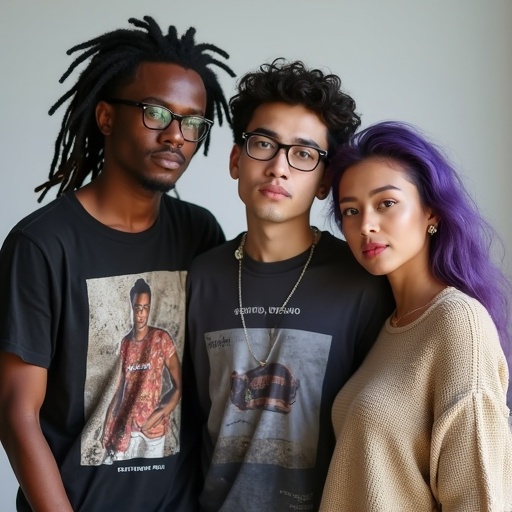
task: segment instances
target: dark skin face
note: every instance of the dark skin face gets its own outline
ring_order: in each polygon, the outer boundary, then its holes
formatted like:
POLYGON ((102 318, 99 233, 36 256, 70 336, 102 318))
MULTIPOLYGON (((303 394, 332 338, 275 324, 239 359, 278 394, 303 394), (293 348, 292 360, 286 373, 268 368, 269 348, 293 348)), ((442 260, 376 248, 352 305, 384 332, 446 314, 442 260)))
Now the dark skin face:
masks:
MULTIPOLYGON (((171 189, 187 168, 198 144, 184 140, 179 127, 179 123, 175 120, 165 130, 151 130, 145 127, 142 121, 142 109, 132 106, 116 105, 100 102, 97 108, 97 118, 100 129, 105 136, 105 163, 102 173, 114 175, 127 184, 152 191, 165 192, 171 189)), ((141 63, 131 83, 121 88, 115 95, 120 98, 165 106, 174 112, 181 115, 192 114, 204 115, 206 104, 206 92, 201 77, 194 71, 185 69, 175 64, 165 63, 141 63)))
MULTIPOLYGON (((114 229, 127 232, 139 232, 148 229, 156 220, 162 193, 170 190, 185 171, 197 148, 197 142, 185 141, 179 127, 179 122, 175 119, 165 130, 151 130, 144 126, 142 108, 100 101, 96 108, 96 121, 105 139, 104 150, 104 166, 99 176, 76 192, 76 196, 88 213, 101 223, 114 229)), ((187 70, 176 64, 146 62, 139 66, 131 83, 119 88, 115 94, 117 98, 139 102, 161 105, 180 115, 204 115, 207 100, 205 87, 199 74, 192 70, 187 70)))
POLYGON ((149 293, 140 293, 135 295, 132 303, 133 317, 133 325, 136 339, 142 339, 147 334, 148 328, 148 321, 151 301, 149 293))

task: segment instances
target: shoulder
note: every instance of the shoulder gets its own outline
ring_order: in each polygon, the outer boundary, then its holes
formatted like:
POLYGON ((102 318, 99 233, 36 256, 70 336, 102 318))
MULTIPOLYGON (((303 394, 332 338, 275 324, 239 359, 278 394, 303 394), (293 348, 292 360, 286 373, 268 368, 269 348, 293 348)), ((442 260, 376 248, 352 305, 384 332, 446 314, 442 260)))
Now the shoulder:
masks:
POLYGON ((182 246, 186 243, 193 247, 191 258, 225 242, 225 235, 220 225, 212 213, 205 208, 164 194, 161 206, 160 217, 160 221, 181 240, 182 246))
POLYGON ((73 213, 73 207, 67 196, 62 196, 31 213, 17 223, 8 234, 2 246, 2 256, 16 253, 28 255, 40 251, 45 253, 52 248, 58 250, 64 247, 77 230, 77 220, 73 213))
POLYGON ((188 221, 196 223, 200 222, 207 223, 217 223, 217 222, 213 214, 207 209, 201 206, 164 194, 163 196, 162 205, 163 211, 171 217, 180 221, 188 221))
POLYGON ((465 333, 473 331, 476 328, 489 330, 494 333, 496 329, 492 320, 487 310, 479 301, 460 291, 451 287, 446 289, 433 309, 431 315, 435 317, 435 321, 440 324, 453 331, 457 330, 465 333))
POLYGON ((324 246, 331 249, 333 248, 338 250, 344 253, 350 253, 350 250, 346 241, 342 239, 337 237, 328 231, 322 231, 321 241, 324 246))
MULTIPOLYGON (((415 337, 424 336, 430 340, 429 346, 432 356, 432 369, 438 396, 450 399, 456 396, 456 400, 475 392, 484 392, 493 396, 504 405, 508 380, 508 372, 506 359, 500 344, 498 332, 486 308, 477 300, 454 288, 447 288, 433 306, 426 316, 426 323, 421 322, 422 335, 417 332, 415 337)), ((451 401, 446 407, 451 406, 451 401)))
POLYGON ((216 272, 227 265, 234 264, 236 261, 234 254, 240 242, 241 234, 235 238, 211 249, 194 258, 188 274, 192 276, 201 274, 204 272, 210 272, 214 268, 216 272))
POLYGON ((167 342, 171 341, 172 343, 172 338, 168 332, 167 330, 157 327, 153 326, 149 326, 149 338, 161 340, 167 342))
POLYGON ((32 212, 17 223, 10 232, 9 235, 18 234, 24 234, 28 236, 37 234, 52 229, 59 229, 59 227, 69 225, 70 221, 69 213, 72 208, 68 196, 62 196, 58 198, 32 212))
POLYGON ((458 371, 453 369, 454 363, 474 372, 479 372, 486 368, 492 372, 499 373, 497 369, 503 365, 505 360, 496 327, 486 308, 477 300, 454 288, 449 288, 443 292, 440 298, 426 317, 427 321, 423 328, 431 337, 437 348, 436 353, 439 367, 446 365, 451 368, 452 373, 458 371))
POLYGON ((345 269, 350 272, 354 271, 362 275, 367 275, 371 276, 357 261, 353 255, 346 241, 338 238, 328 231, 323 231, 317 250, 318 254, 318 261, 323 264, 329 263, 345 269))

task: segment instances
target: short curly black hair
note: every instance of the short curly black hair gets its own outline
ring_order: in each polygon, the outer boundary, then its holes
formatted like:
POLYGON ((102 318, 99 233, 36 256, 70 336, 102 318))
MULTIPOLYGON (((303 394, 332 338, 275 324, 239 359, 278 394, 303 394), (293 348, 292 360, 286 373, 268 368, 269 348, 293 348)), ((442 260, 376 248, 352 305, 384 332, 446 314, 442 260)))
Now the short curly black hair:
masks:
POLYGON ((237 84, 238 93, 230 99, 230 107, 234 142, 239 145, 243 144, 242 134, 246 129, 251 120, 255 110, 261 104, 273 102, 282 102, 293 105, 302 105, 318 114, 328 128, 329 155, 331 154, 353 134, 361 124, 360 116, 355 112, 356 104, 352 97, 341 91, 341 78, 334 74, 326 74, 319 69, 308 69, 302 61, 295 61, 289 62, 281 57, 269 63, 261 65, 258 71, 250 72, 244 75, 237 84))

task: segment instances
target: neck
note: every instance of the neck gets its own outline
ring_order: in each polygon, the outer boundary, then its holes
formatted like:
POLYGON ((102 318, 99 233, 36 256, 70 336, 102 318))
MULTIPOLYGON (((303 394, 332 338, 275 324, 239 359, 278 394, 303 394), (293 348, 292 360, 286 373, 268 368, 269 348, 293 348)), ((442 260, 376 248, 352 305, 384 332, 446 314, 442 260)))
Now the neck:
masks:
POLYGON ((406 279, 397 279, 396 276, 388 276, 392 289, 396 305, 396 309, 393 317, 395 321, 403 318, 403 321, 398 322, 399 325, 405 325, 420 317, 428 307, 429 303, 447 286, 439 281, 429 272, 422 275, 416 275, 406 279))
MULTIPOLYGON (((270 262, 283 261, 294 257, 302 253, 312 246, 314 236, 313 231, 309 224, 299 227, 290 227, 286 225, 275 224, 265 227, 253 227, 249 226, 247 233, 244 250, 252 259, 263 262, 270 262)), ((320 235, 318 233, 317 238, 317 243, 320 235)))
POLYGON ((130 188, 124 187, 122 183, 112 183, 107 177, 100 174, 96 179, 75 193, 78 200, 89 214, 104 225, 120 231, 133 233, 145 231, 155 223, 158 215, 162 193, 142 190, 134 190, 130 188))
POLYGON ((146 325, 144 328, 140 329, 133 329, 133 337, 135 341, 141 341, 145 338, 149 331, 149 326, 146 325))
MULTIPOLYGON (((238 291, 240 316, 248 349, 252 356, 258 363, 260 367, 264 367, 267 363, 279 338, 276 332, 279 322, 279 319, 273 327, 269 329, 269 337, 270 347, 264 359, 260 359, 261 356, 257 356, 254 351, 252 345, 245 321, 243 310, 242 273, 243 260, 245 251, 245 246, 249 232, 244 234, 238 247, 234 253, 234 257, 238 260, 238 291)), ((286 306, 296 290, 305 274, 313 257, 315 248, 319 238, 319 230, 308 227, 309 232, 311 236, 311 242, 309 245, 309 255, 304 266, 291 290, 279 309, 280 312, 284 312, 286 306)), ((269 261, 279 261, 274 259, 269 261)))

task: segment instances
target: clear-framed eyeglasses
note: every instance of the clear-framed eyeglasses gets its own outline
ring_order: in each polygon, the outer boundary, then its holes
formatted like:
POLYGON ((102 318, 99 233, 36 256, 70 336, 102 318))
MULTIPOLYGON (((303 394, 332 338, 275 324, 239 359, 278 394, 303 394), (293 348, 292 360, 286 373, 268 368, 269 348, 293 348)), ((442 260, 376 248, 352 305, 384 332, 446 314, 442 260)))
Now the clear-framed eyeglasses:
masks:
POLYGON ((293 144, 282 144, 272 137, 253 132, 244 132, 241 137, 245 140, 245 149, 248 156, 256 160, 263 161, 268 161, 275 157, 280 149, 284 149, 288 163, 293 168, 305 172, 310 172, 314 170, 321 161, 327 161, 328 152, 312 146, 293 144))
POLYGON ((115 98, 111 98, 106 101, 112 104, 119 104, 141 108, 142 110, 142 120, 145 127, 152 130, 164 130, 175 120, 179 121, 179 126, 184 140, 191 142, 198 142, 206 137, 213 123, 213 121, 198 115, 180 115, 173 112, 169 109, 160 105, 150 104, 130 100, 115 98))

